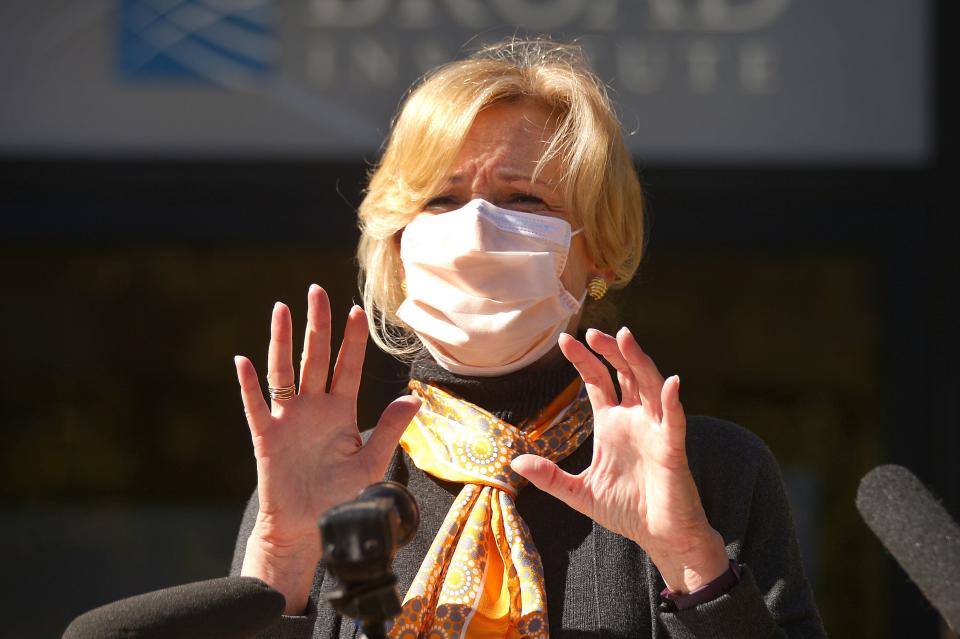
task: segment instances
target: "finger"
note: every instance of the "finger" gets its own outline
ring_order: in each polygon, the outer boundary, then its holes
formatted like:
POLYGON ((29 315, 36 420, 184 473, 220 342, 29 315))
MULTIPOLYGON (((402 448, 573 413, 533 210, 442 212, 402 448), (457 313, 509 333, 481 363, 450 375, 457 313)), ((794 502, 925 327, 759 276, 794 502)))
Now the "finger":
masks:
POLYGON ((354 306, 349 312, 342 342, 334 369, 332 382, 330 388, 330 393, 338 396, 356 399, 358 393, 368 334, 365 312, 358 306, 354 306))
POLYGON ((588 345, 595 351, 601 354, 617 371, 618 382, 620 386, 621 397, 620 406, 631 407, 640 403, 636 382, 632 370, 620 351, 616 338, 592 328, 587 330, 586 337, 588 345))
POLYGON ((562 333, 559 338, 559 345, 563 354, 577 370, 584 382, 591 404, 595 411, 616 405, 617 398, 609 372, 596 356, 591 353, 587 347, 567 333, 562 333))
POLYGON ((241 395, 245 413, 252 436, 259 436, 269 424, 270 412, 264 399, 257 374, 253 365, 248 358, 241 356, 235 356, 234 361, 241 390, 241 395))
POLYGON ((325 391, 329 366, 330 352, 331 315, 329 299, 325 290, 313 283, 308 292, 307 324, 300 370, 300 394, 321 393, 325 391))
POLYGON ((680 379, 675 375, 667 379, 663 386, 661 397, 664 412, 661 424, 664 431, 664 435, 671 452, 685 455, 685 445, 686 423, 685 414, 679 397, 680 379))
MULTIPOLYGON (((271 338, 268 351, 268 371, 267 375, 268 385, 275 388, 284 388, 294 384, 294 371, 292 363, 292 322, 289 308, 281 302, 276 302, 273 311, 271 325, 271 338)), ((278 406, 278 401, 272 401, 274 407, 278 406)))
POLYGON ((377 476, 382 475, 392 454, 395 449, 402 434, 419 409, 421 402, 419 398, 412 396, 404 396, 393 401, 383 412, 373 432, 363 450, 363 454, 368 456, 368 463, 378 472, 377 476))
POLYGON ((647 410, 658 418, 662 418, 662 406, 660 397, 664 382, 663 378, 653 361, 641 348, 628 328, 624 326, 617 334, 616 339, 619 349, 629 365, 637 385, 637 392, 641 401, 647 410))
POLYGON ((584 498, 585 492, 582 488, 582 480, 578 477, 565 472, 554 463, 542 457, 526 454, 517 457, 511 461, 511 468, 523 477, 527 479, 539 489, 555 497, 577 511, 590 515, 585 511, 586 503, 584 498))

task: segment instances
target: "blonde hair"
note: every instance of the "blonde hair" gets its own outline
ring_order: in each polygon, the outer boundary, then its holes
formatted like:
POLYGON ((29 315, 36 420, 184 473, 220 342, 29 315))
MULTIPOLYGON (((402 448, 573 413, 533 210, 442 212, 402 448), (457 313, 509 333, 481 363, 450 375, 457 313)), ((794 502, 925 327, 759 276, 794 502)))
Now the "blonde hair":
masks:
POLYGON ((365 197, 359 208, 360 243, 358 249, 360 285, 373 339, 381 349, 398 357, 409 357, 421 349, 419 341, 395 314, 403 299, 398 234, 440 190, 478 112, 494 104, 507 101, 529 101, 544 105, 553 112, 558 124, 534 173, 555 156, 562 167, 561 191, 574 228, 582 226, 588 250, 599 268, 613 271, 612 288, 623 287, 631 280, 641 260, 644 243, 644 215, 642 189, 605 87, 589 67, 580 47, 543 38, 530 40, 511 39, 482 49, 465 59, 446 64, 432 71, 408 95, 396 119, 380 162, 371 173, 365 197))

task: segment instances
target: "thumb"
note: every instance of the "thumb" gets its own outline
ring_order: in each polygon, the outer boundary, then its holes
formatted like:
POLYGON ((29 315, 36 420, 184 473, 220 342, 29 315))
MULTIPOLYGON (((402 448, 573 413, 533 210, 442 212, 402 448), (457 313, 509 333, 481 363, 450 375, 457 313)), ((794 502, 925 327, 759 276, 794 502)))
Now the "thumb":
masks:
POLYGON ((554 463, 542 457, 528 454, 524 454, 517 457, 511 461, 511 468, 516 472, 528 480, 541 490, 555 497, 574 509, 584 513, 583 493, 581 483, 581 479, 562 470, 554 463))
POLYGON ((372 434, 363 450, 364 454, 368 455, 373 466, 379 470, 384 470, 402 434, 419 409, 421 402, 419 398, 409 395, 396 399, 385 408, 372 434))
POLYGON ((685 458, 685 452, 686 422, 684 410, 679 398, 680 382, 679 376, 675 375, 666 380, 661 391, 661 403, 663 407, 663 416, 661 422, 664 428, 664 435, 667 443, 674 454, 685 458))

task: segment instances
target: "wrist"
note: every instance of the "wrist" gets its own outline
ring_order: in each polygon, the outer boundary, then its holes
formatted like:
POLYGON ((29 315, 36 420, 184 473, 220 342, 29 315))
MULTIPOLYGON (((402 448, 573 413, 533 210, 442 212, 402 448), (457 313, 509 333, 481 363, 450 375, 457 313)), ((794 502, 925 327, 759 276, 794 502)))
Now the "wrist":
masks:
POLYGON ((702 588, 729 570, 729 560, 722 537, 711 528, 700 541, 690 544, 679 552, 672 549, 657 556, 650 556, 653 562, 657 567, 669 591, 674 593, 687 594, 702 588))
POLYGON ((315 529, 312 535, 297 537, 280 537, 256 526, 248 539, 240 575, 255 577, 282 593, 286 599, 285 614, 300 615, 307 609, 307 602, 315 571, 320 558, 320 547, 319 532, 315 529))
POLYGON ((319 560, 321 543, 319 530, 317 526, 300 533, 283 533, 258 521, 254 526, 248 542, 248 549, 252 546, 269 561, 276 563, 283 563, 289 561, 298 561, 314 559, 319 560))
POLYGON ((260 511, 257 515, 251 534, 251 539, 255 539, 264 546, 265 550, 275 551, 280 555, 303 552, 315 546, 320 549, 319 527, 316 519, 304 518, 291 524, 289 518, 281 520, 260 511))
POLYGON ((687 594, 672 592, 666 587, 660 593, 662 611, 673 613, 695 607, 713 600, 728 592, 741 581, 741 572, 736 560, 730 559, 727 571, 707 584, 687 594))

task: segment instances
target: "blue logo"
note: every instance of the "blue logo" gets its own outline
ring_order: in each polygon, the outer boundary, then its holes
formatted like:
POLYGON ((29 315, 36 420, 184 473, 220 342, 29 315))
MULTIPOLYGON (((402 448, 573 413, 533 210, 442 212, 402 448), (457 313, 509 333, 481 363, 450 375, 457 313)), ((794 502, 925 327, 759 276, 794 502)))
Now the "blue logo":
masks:
POLYGON ((196 81, 237 89, 249 89, 271 74, 276 65, 279 48, 273 0, 120 0, 119 11, 120 40, 119 45, 119 73, 124 80, 161 79, 196 81))

